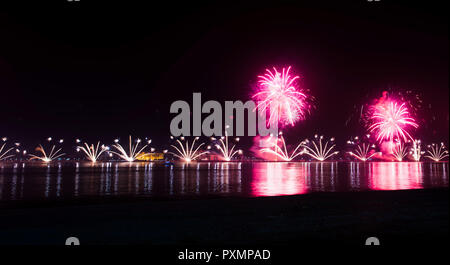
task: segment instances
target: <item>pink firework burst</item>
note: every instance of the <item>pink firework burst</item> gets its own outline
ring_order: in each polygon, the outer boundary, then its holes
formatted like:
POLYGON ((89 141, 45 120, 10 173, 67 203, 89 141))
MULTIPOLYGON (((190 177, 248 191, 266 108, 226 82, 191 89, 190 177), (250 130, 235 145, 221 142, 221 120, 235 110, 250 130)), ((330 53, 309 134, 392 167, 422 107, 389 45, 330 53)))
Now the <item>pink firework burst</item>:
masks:
POLYGON ((291 68, 290 65, 287 69, 283 68, 281 74, 274 66, 273 71, 266 69, 266 74, 262 76, 259 76, 258 89, 257 93, 252 97, 258 100, 257 108, 264 111, 269 111, 269 118, 267 123, 276 123, 283 125, 293 125, 299 120, 304 119, 308 105, 306 102, 307 95, 296 88, 295 82, 300 76, 291 76, 289 72, 291 68))
POLYGON ((374 122, 370 125, 369 129, 371 132, 375 131, 377 135, 377 141, 389 140, 391 142, 395 141, 393 139, 406 141, 409 139, 413 139, 407 130, 410 127, 418 128, 418 125, 410 115, 405 105, 405 103, 399 104, 396 102, 389 100, 388 102, 384 102, 384 104, 378 104, 374 106, 374 111, 371 120, 374 122))

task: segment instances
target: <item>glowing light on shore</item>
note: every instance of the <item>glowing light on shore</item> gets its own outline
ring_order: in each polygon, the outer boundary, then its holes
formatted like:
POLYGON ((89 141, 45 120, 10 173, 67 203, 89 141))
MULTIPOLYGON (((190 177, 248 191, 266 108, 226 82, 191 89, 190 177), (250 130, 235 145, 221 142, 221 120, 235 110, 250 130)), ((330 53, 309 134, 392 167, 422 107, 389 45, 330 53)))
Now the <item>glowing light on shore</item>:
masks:
POLYGON ((418 124, 415 121, 410 115, 404 103, 399 104, 399 103, 391 100, 383 104, 378 104, 374 107, 374 111, 371 119, 373 123, 369 127, 369 131, 377 133, 377 141, 381 142, 385 140, 393 142, 395 140, 401 140, 406 141, 409 139, 413 140, 412 137, 408 131, 409 127, 418 128, 418 124))
POLYGON ((298 144, 294 150, 290 153, 288 151, 286 145, 285 140, 281 133, 280 134, 280 138, 279 138, 274 142, 273 147, 262 148, 261 151, 263 153, 268 153, 272 154, 281 159, 285 161, 291 161, 296 158, 296 157, 305 153, 306 149, 304 146, 305 142, 302 142, 298 144), (280 145, 278 142, 281 142, 281 148, 280 145), (303 146, 305 148, 301 149, 303 146), (299 151, 300 148, 301 150, 299 151))
MULTIPOLYGON (((6 143, 4 143, 0 148, 0 161, 3 160, 7 159, 14 156, 13 154, 8 155, 8 153, 14 149, 13 147, 9 148, 10 149, 5 149, 6 143)), ((1 140, 5 141, 8 139, 5 137, 1 140)))
POLYGON ((90 146, 86 143, 83 144, 86 146, 78 146, 77 148, 78 150, 82 150, 86 155, 86 158, 92 162, 95 163, 103 152, 107 151, 107 149, 105 145, 100 146, 100 142, 99 141, 95 147, 94 148, 94 144, 91 144, 90 146))
POLYGON ((339 153, 339 151, 334 151, 333 153, 333 150, 335 146, 334 142, 334 138, 332 138, 328 141, 326 141, 324 145, 322 142, 323 138, 323 136, 314 135, 314 139, 315 138, 312 142, 311 140, 312 146, 307 146, 307 144, 311 142, 309 140, 305 140, 306 145, 305 145, 306 150, 305 153, 306 154, 315 159, 319 161, 324 161, 333 156, 339 153))
POLYGON ((129 162, 132 162, 136 160, 138 156, 148 145, 144 145, 141 149, 138 149, 139 146, 141 142, 140 138, 136 140, 136 144, 133 144, 131 134, 129 137, 129 151, 127 152, 124 147, 120 144, 118 139, 114 140, 115 144, 112 146, 117 149, 118 152, 112 151, 109 152, 113 154, 114 154, 125 160, 129 162))
POLYGON ((290 65, 287 69, 283 68, 281 74, 274 66, 273 71, 266 69, 266 75, 259 76, 258 91, 253 96, 258 102, 257 108, 264 111, 269 111, 269 118, 267 122, 269 124, 273 124, 276 122, 282 125, 292 125, 299 120, 304 119, 308 106, 306 101, 307 95, 299 90, 295 85, 295 82, 300 76, 291 76, 289 72, 291 68, 290 65))
POLYGON ((395 148, 394 149, 392 154, 395 159, 396 160, 400 162, 403 161, 403 160, 408 153, 407 149, 406 148, 402 142, 398 142, 395 148))
POLYGON ((55 145, 53 145, 48 155, 44 148, 43 149, 42 145, 39 145, 35 150, 41 153, 41 156, 30 154, 31 157, 30 160, 37 159, 47 163, 52 161, 60 157, 66 154, 62 153, 58 153, 61 151, 61 148, 60 148, 55 151, 55 145))
POLYGON ((424 156, 436 162, 442 161, 444 159, 450 156, 449 155, 449 154, 445 147, 444 143, 438 144, 432 143, 434 144, 432 144, 428 146, 427 155, 424 156))
POLYGON ((204 151, 204 152, 199 151, 200 147, 204 145, 204 143, 202 143, 195 148, 195 144, 196 142, 199 138, 198 137, 194 138, 194 141, 193 141, 191 146, 189 146, 189 142, 187 139, 184 147, 181 140, 182 141, 184 141, 184 137, 180 137, 181 142, 179 139, 176 140, 180 147, 179 149, 176 145, 171 145, 177 152, 178 153, 168 152, 188 163, 195 160, 202 155, 208 153, 208 151, 204 151))

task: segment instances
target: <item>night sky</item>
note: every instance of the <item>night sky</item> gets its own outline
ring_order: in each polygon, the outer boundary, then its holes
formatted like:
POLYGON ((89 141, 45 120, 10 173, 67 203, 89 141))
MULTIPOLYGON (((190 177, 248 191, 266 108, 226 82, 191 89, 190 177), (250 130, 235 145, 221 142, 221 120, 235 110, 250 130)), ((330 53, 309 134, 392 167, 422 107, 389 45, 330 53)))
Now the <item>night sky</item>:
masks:
POLYGON ((204 100, 248 100, 258 76, 268 67, 292 65, 294 71, 302 77, 300 85, 314 95, 316 108, 306 121, 284 132, 293 137, 306 138, 317 132, 330 136, 335 136, 338 142, 345 143, 349 135, 362 134, 365 130, 357 120, 357 107, 380 96, 383 90, 412 90, 424 99, 424 110, 417 115, 422 127, 413 133, 423 140, 448 141, 449 124, 448 53, 448 25, 446 8, 426 2, 394 2, 341 1, 312 3, 305 1, 249 2, 244 5, 221 0, 213 4, 186 2, 182 5, 168 0, 167 6, 150 4, 146 5, 131 1, 105 2, 89 1, 73 2, 61 1, 20 1, 20 6, 0 3, 0 88, 1 92, 0 115, 0 135, 34 146, 49 136, 70 140, 77 137, 90 141, 112 142, 115 137, 125 138, 128 134, 155 139, 156 147, 163 147, 169 137, 170 103, 180 99, 192 103, 192 92, 201 92, 204 100))

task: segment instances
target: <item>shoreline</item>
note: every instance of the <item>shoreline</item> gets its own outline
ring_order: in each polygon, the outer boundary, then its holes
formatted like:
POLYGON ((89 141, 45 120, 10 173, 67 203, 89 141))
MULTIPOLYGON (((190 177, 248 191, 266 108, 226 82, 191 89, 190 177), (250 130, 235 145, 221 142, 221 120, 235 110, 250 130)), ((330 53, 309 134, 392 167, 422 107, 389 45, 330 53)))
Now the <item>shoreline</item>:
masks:
POLYGON ((337 242, 347 244, 361 244, 361 241, 370 236, 377 236, 384 242, 410 244, 418 241, 436 243, 448 239, 449 195, 449 188, 388 191, 317 193, 300 195, 273 197, 221 197, 180 199, 170 198, 116 198, 112 200, 87 200, 68 203, 60 202, 52 202, 30 205, 26 207, 5 207, 0 212, 0 244, 60 245, 69 236, 78 236, 84 244, 120 244, 183 245, 266 244, 271 245, 300 244, 332 244, 337 242))

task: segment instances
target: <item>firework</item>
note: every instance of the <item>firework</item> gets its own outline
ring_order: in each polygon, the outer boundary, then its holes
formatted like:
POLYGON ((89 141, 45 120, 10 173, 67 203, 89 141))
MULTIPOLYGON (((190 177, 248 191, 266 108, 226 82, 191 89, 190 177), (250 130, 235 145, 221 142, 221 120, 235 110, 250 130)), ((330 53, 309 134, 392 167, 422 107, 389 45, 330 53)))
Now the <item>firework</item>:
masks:
POLYGON ((391 142, 395 140, 401 140, 406 141, 412 138, 408 131, 407 132, 408 127, 412 127, 417 128, 418 126, 414 119, 410 116, 404 102, 400 104, 391 100, 382 104, 378 104, 374 107, 374 111, 371 118, 373 122, 369 127, 369 132, 376 132, 377 136, 377 141, 382 142, 383 140, 387 140, 391 142))
MULTIPOLYGON (((339 153, 340 152, 336 151, 332 152, 335 146, 334 142, 334 138, 331 138, 330 141, 326 141, 324 145, 322 142, 324 136, 320 136, 316 135, 314 136, 315 140, 312 141, 312 147, 305 145, 306 150, 305 151, 306 154, 315 159, 319 161, 324 161, 329 158, 339 153), (316 142, 318 138, 318 143, 316 143, 316 142)), ((306 144, 307 143, 311 142, 309 140, 305 140, 306 144)))
POLYGON ((129 150, 128 154, 127 152, 123 146, 119 144, 119 140, 117 139, 114 140, 115 144, 112 146, 118 150, 118 152, 110 151, 112 153, 129 162, 132 162, 136 160, 138 155, 148 146, 146 145, 145 145, 138 151, 137 152, 139 144, 140 146, 141 140, 139 139, 136 140, 136 144, 133 144, 132 141, 131 134, 129 137, 129 150))
POLYGON ((289 66, 287 69, 283 68, 281 73, 275 68, 273 68, 273 72, 267 69, 265 75, 259 77, 258 92, 252 97, 258 100, 257 108, 262 110, 265 114, 268 109, 269 115, 268 124, 275 124, 275 122, 282 125, 294 125, 295 122, 299 120, 304 119, 308 105, 306 101, 308 95, 298 90, 294 83, 300 76, 296 76, 292 77, 289 72, 291 67, 289 66))
POLYGON ((272 154, 281 159, 285 161, 291 161, 298 156, 306 152, 305 148, 300 151, 298 151, 300 148, 304 146, 305 142, 303 142, 299 143, 296 147, 290 154, 287 150, 286 144, 284 138, 280 132, 280 138, 278 138, 276 142, 273 144, 273 148, 265 148, 261 149, 262 154, 263 153, 268 153, 272 154), (279 146, 278 141, 282 141, 281 142, 282 147, 279 146))
MULTIPOLYGON (((203 152, 199 152, 199 148, 205 143, 202 143, 199 145, 194 150, 195 144, 195 142, 200 138, 196 137, 193 142, 191 146, 189 146, 189 142, 187 139, 184 147, 180 140, 178 139, 176 140, 180 147, 180 148, 176 147, 175 145, 171 145, 177 152, 178 153, 168 152, 188 163, 195 160, 197 158, 204 154, 208 153, 208 151, 203 152)), ((184 141, 184 137, 179 138, 184 141)))
MULTIPOLYGON (((225 161, 230 161, 236 154, 240 154, 243 152, 240 150, 234 150, 236 145, 233 145, 230 150, 229 146, 228 135, 226 131, 225 132, 225 136, 220 138, 219 140, 218 140, 220 144, 216 144, 216 148, 221 152, 223 157, 225 161)), ((239 137, 234 140, 239 141, 239 137)))
MULTIPOLYGON (((4 143, 0 148, 0 161, 15 156, 12 154, 8 155, 8 153, 14 149, 14 148, 11 147, 11 148, 4 150, 6 145, 6 143, 4 143)), ((6 137, 5 140, 3 141, 6 141, 6 137)))
POLYGON ((394 149, 392 154, 397 161, 401 162, 405 157, 408 153, 406 148, 402 142, 398 142, 396 147, 394 149))
MULTIPOLYGON (((365 142, 359 143, 358 144, 359 139, 358 135, 351 140, 347 141, 347 143, 354 146, 354 147, 353 151, 349 151, 348 154, 356 158, 361 161, 365 162, 366 161, 378 153, 374 150, 375 146, 365 142)), ((367 138, 370 138, 370 134, 366 135, 367 138)))
POLYGON ((426 152, 422 151, 421 150, 421 141, 419 140, 414 140, 413 143, 413 145, 410 151, 410 153, 414 161, 420 161, 421 155, 422 155, 426 152))
POLYGON ((41 153, 41 156, 31 154, 30 156, 31 156, 30 160, 37 159, 47 163, 52 161, 66 154, 63 153, 58 154, 61 150, 61 148, 55 151, 55 145, 53 145, 49 153, 45 152, 45 149, 41 146, 43 145, 39 145, 35 150, 41 153))
POLYGON ((445 148, 444 142, 439 145, 434 143, 428 146, 427 155, 424 156, 436 162, 438 162, 449 156, 448 152, 445 148))
POLYGON ((107 147, 103 145, 100 148, 100 142, 98 142, 95 148, 93 143, 90 147, 87 143, 83 144, 86 146, 79 146, 78 145, 77 150, 81 150, 85 153, 87 158, 92 162, 95 163, 103 152, 109 149, 107 147))
POLYGON ((378 153, 376 152, 374 152, 370 144, 362 143, 363 144, 358 144, 353 151, 348 152, 348 154, 364 162, 371 158, 372 157, 378 153))

